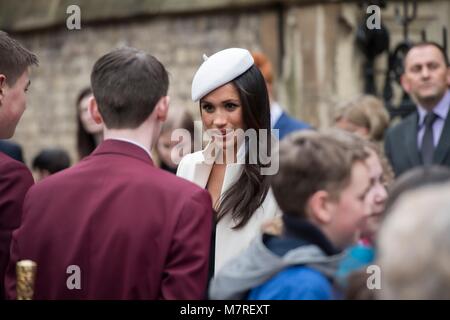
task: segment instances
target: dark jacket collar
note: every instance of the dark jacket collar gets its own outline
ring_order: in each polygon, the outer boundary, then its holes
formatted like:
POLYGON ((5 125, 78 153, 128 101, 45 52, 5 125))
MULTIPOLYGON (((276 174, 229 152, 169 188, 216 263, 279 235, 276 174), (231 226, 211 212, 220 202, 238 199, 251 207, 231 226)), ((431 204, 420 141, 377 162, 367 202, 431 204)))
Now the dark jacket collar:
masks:
POLYGON ((304 219, 298 218, 285 214, 283 214, 284 233, 284 237, 289 239, 295 238, 301 241, 305 244, 311 244, 316 245, 328 255, 334 255, 340 253, 340 250, 337 249, 324 234, 321 230, 310 222, 304 219))
POLYGON ((167 165, 165 162, 161 161, 160 167, 161 169, 171 173, 176 174, 177 172, 177 167, 173 168, 167 165))
POLYGON ((138 146, 128 142, 119 140, 109 139, 104 141, 92 152, 91 156, 95 156, 105 154, 118 154, 138 159, 153 166, 153 162, 149 155, 143 149, 138 146))

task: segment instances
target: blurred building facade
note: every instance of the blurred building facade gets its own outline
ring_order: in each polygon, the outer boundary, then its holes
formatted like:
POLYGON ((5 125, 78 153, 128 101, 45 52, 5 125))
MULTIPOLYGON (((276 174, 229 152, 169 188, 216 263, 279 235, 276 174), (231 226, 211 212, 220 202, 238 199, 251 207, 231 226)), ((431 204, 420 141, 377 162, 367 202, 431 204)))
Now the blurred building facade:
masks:
MULTIPOLYGON (((190 99, 190 87, 194 72, 201 62, 203 53, 209 55, 226 47, 239 47, 266 52, 275 66, 278 99, 291 114, 320 128, 330 125, 336 103, 361 93, 364 89, 362 68, 365 57, 358 49, 355 43, 356 28, 364 21, 367 6, 356 1, 258 0, 129 0, 24 0, 20 1, 0 0, 0 29, 8 32, 22 42, 39 56, 41 66, 33 71, 28 107, 13 138, 24 147, 26 162, 43 147, 54 146, 65 147, 76 160, 75 144, 76 116, 75 101, 78 91, 89 84, 90 71, 96 59, 110 50, 123 45, 133 46, 150 52, 165 64, 170 74, 170 89, 171 103, 188 107, 198 118, 198 107, 190 99), (66 11, 70 5, 78 5, 81 13, 81 30, 68 30, 65 20, 72 15, 66 11)), ((450 2, 445 0, 418 1, 418 15, 410 27, 411 40, 419 40, 421 31, 426 29, 428 39, 442 43, 442 26, 450 27, 450 2)), ((402 39, 402 28, 396 21, 393 9, 403 1, 388 1, 387 7, 381 11, 381 19, 391 32, 391 47, 402 39)), ((381 82, 386 66, 386 56, 380 56, 376 62, 377 81, 381 82)))

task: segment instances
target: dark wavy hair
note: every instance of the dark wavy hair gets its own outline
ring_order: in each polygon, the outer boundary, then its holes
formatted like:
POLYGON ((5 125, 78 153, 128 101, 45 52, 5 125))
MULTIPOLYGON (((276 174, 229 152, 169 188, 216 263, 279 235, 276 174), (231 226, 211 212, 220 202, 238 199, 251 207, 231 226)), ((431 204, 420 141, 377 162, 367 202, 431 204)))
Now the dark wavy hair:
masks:
POLYGON ((79 160, 89 155, 96 147, 96 142, 94 136, 86 131, 84 128, 80 118, 80 104, 83 99, 88 96, 92 94, 92 91, 90 87, 88 87, 81 90, 77 97, 76 101, 77 129, 77 149, 79 160))
MULTIPOLYGON (((261 169, 266 166, 261 163, 259 156, 256 164, 251 164, 249 160, 250 157, 248 141, 245 141, 246 147, 246 162, 243 170, 236 183, 229 188, 221 197, 217 211, 217 220, 219 220, 226 214, 231 211, 233 219, 237 222, 233 229, 238 229, 244 227, 254 213, 262 204, 268 192, 270 185, 269 176, 265 175, 261 175, 261 169)), ((270 104, 267 90, 264 78, 257 67, 254 64, 251 68, 231 82, 237 90, 240 98, 244 123, 247 129, 266 129, 267 134, 266 139, 267 144, 264 151, 270 156, 271 129, 270 124, 270 104)), ((260 134, 257 130, 257 144, 259 150, 260 144, 260 134)))

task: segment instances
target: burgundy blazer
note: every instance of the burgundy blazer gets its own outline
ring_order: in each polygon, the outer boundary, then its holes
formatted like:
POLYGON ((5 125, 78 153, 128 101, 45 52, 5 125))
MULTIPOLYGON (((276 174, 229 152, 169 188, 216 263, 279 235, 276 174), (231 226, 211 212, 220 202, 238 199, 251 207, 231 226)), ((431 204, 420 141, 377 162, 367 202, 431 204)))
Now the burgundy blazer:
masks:
POLYGON ((22 207, 26 192, 34 183, 33 177, 28 169, 23 163, 19 162, 0 152, 0 299, 4 299, 4 281, 5 271, 8 263, 9 257, 11 238, 13 230, 18 228, 20 224, 22 211, 22 207))
POLYGON ((73 167, 46 178, 30 189, 25 200, 22 226, 14 232, 11 248, 11 258, 6 277, 7 298, 15 299, 15 263, 22 259, 31 259, 37 263, 37 273, 34 299, 204 299, 207 284, 208 262, 212 224, 212 205, 209 193, 189 182, 155 167, 147 153, 139 147, 127 142, 115 140, 106 140, 89 156, 73 167))

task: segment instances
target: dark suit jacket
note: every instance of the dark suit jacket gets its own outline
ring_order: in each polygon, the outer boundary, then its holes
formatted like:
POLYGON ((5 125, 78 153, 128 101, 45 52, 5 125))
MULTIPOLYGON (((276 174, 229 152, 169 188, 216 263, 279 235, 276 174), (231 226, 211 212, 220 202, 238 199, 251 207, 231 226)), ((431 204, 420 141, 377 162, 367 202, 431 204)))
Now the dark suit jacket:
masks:
POLYGON ((306 123, 289 116, 286 112, 283 112, 281 116, 277 121, 274 126, 274 129, 278 129, 279 131, 279 140, 283 139, 286 135, 292 132, 299 130, 308 129, 313 129, 310 125, 306 123))
POLYGON ((0 152, 0 299, 4 298, 4 280, 5 272, 9 259, 11 238, 13 230, 19 227, 21 219, 22 207, 26 192, 34 183, 32 175, 25 165, 0 152))
MULTIPOLYGON (((396 175, 397 176, 412 168, 423 165, 417 143, 418 121, 418 113, 414 112, 398 124, 387 131, 385 139, 385 153, 391 164, 396 175)), ((450 166, 450 113, 446 119, 443 130, 441 134, 439 142, 435 150, 433 161, 433 164, 437 164, 446 166, 450 166)))
POLYGON ((22 225, 14 234, 11 249, 11 259, 6 276, 7 296, 14 299, 15 274, 14 267, 17 260, 30 259, 37 263, 37 275, 35 290, 35 299, 203 299, 205 295, 212 223, 212 203, 208 192, 183 179, 155 167, 147 153, 141 148, 130 143, 116 140, 105 140, 92 154, 73 167, 48 177, 30 189, 24 204, 24 217, 22 225), (79 266, 81 273, 81 289, 69 289, 65 282, 75 273, 67 273, 67 268, 72 265, 79 266))
POLYGON ((18 161, 23 162, 23 157, 22 150, 21 146, 17 144, 10 141, 2 140, 0 140, 0 152, 2 152, 14 159, 18 161))

